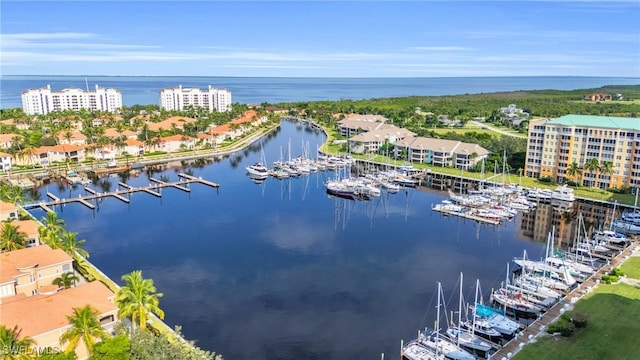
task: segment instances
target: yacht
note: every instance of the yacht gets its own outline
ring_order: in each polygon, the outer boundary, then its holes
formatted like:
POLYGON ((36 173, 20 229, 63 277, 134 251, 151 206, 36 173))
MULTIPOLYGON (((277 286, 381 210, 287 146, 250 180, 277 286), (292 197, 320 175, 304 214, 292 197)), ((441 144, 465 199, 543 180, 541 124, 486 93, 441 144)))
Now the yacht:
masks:
POLYGON ((257 162, 245 168, 250 176, 257 177, 264 177, 264 178, 268 177, 269 173, 268 169, 261 163, 257 162))
POLYGON ((551 199, 553 200, 557 200, 571 202, 576 200, 575 196, 573 192, 573 189, 569 188, 566 184, 561 186, 560 186, 553 190, 551 195, 551 199))

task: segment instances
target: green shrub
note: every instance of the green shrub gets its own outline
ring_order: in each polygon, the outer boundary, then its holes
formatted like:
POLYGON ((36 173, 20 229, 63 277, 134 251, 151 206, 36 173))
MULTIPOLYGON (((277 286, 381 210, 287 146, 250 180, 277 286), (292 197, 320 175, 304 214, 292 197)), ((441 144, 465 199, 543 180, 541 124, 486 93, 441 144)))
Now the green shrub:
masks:
POLYGON ((550 183, 552 182, 552 178, 549 176, 545 176, 538 178, 538 181, 545 183, 550 183))
POLYGON ((571 316, 571 321, 575 326, 577 328, 582 328, 586 327, 588 321, 588 317, 586 314, 582 313, 576 313, 571 316))
POLYGON ((602 278, 602 282, 606 283, 604 284, 609 284, 616 283, 618 280, 618 276, 614 275, 603 275, 602 278))
POLYGON ((620 277, 624 275, 624 273, 621 268, 616 267, 611 270, 610 275, 613 275, 617 277, 620 277))
POLYGON ((565 337, 569 337, 574 331, 576 327, 573 322, 569 320, 563 315, 555 322, 549 325, 546 331, 550 334, 559 333, 565 337))

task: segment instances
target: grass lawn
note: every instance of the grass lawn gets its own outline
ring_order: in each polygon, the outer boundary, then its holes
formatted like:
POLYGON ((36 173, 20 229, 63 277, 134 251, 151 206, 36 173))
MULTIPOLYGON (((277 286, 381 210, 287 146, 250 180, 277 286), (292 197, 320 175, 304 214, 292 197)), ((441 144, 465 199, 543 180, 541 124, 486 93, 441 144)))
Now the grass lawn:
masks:
POLYGON ((640 257, 636 256, 632 256, 624 262, 624 263, 621 267, 622 270, 627 277, 635 279, 640 279, 640 257))
POLYGON ((461 128, 451 127, 453 128, 443 128, 429 129, 438 134, 446 134, 452 132, 458 134, 463 134, 467 133, 474 132, 482 134, 487 134, 496 137, 502 136, 502 134, 486 129, 482 129, 478 127, 466 127, 461 128))
POLYGON ((525 346, 514 358, 518 360, 537 359, 561 359, 565 360, 606 359, 637 359, 640 352, 640 342, 638 338, 640 319, 640 289, 626 284, 620 284, 612 285, 600 284, 594 291, 575 305, 575 312, 588 314, 588 323, 585 329, 577 329, 569 338, 546 336, 538 339, 536 343, 525 346))

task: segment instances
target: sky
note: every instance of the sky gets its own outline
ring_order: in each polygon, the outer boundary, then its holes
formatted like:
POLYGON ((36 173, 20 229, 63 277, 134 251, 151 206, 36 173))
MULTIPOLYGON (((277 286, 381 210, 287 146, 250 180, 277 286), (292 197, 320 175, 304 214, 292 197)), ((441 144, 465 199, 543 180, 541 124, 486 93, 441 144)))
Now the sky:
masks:
POLYGON ((474 76, 589 76, 640 77, 640 1, 409 1, 405 2, 365 1, 193 1, 21 1, 1 0, 0 5, 0 71, 4 75, 238 76, 334 77, 451 77, 474 76))

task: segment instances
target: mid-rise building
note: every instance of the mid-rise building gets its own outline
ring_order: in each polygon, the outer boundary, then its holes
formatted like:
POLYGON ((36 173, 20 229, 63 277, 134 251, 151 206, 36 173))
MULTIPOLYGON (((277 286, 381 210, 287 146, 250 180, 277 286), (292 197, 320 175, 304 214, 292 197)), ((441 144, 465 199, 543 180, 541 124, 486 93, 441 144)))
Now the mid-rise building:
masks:
POLYGON ((209 85, 208 89, 204 90, 197 88, 183 88, 181 84, 177 87, 173 88, 165 88, 160 91, 160 104, 162 108, 169 111, 176 110, 183 110, 188 106, 192 106, 196 108, 203 108, 211 112, 217 111, 222 112, 230 111, 232 106, 231 92, 226 89, 215 88, 209 85))
POLYGON ((55 111, 72 110, 77 111, 81 109, 86 109, 92 111, 98 111, 113 112, 122 107, 122 96, 119 90, 112 88, 102 88, 96 85, 94 90, 84 90, 77 88, 69 88, 58 91, 52 91, 50 85, 39 89, 31 89, 27 90, 22 93, 22 99, 23 111, 27 114, 33 115, 44 114, 55 111))
POLYGON ((629 118, 579 115, 568 115, 552 120, 530 121, 525 170, 525 175, 533 178, 548 177, 559 183, 573 181, 581 185, 605 189, 626 185, 636 188, 640 186, 640 118, 629 118))

